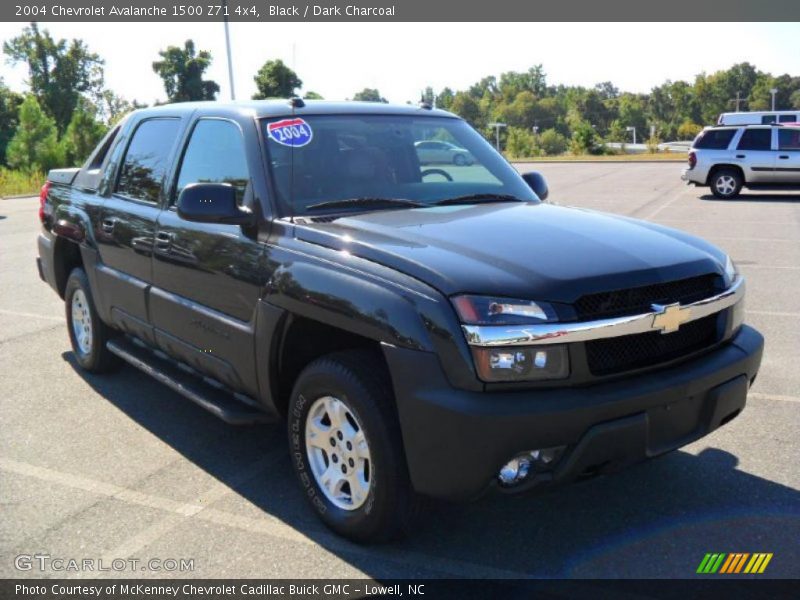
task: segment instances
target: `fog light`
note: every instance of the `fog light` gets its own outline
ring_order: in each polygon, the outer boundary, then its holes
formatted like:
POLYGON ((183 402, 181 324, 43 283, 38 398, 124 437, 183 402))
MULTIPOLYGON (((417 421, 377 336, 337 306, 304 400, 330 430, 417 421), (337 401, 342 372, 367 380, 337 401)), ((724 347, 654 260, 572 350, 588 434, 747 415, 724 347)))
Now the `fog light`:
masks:
POLYGON ((528 381, 566 378, 569 374, 569 361, 567 347, 563 345, 549 345, 545 347, 474 347, 472 350, 479 377, 484 381, 491 382, 499 382, 528 381))
POLYGON ((531 463, 527 453, 514 458, 501 468, 498 477, 501 484, 505 486, 510 486, 515 485, 523 481, 529 475, 531 463))
POLYGON ((531 459, 534 465, 537 470, 545 470, 552 469, 561 457, 566 447, 564 446, 554 447, 534 450, 530 452, 531 459))

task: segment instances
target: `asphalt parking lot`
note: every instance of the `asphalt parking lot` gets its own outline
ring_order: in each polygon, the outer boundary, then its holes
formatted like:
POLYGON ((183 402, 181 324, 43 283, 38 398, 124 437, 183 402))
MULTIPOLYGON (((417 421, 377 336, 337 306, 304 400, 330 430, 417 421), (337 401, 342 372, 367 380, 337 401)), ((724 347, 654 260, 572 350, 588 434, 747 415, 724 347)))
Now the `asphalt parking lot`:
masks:
POLYGON ((646 219, 703 236, 727 250, 748 279, 748 320, 767 337, 763 367, 741 416, 717 432, 681 450, 616 475, 533 497, 490 497, 466 506, 438 506, 411 539, 385 547, 359 547, 327 533, 307 507, 291 472, 283 426, 231 427, 130 367, 110 377, 80 373, 70 351, 61 301, 39 278, 34 267, 37 199, 0 199, 0 577, 98 577, 98 572, 21 571, 14 567, 17 555, 43 553, 55 558, 97 559, 194 559, 193 572, 136 571, 106 572, 102 576, 251 577, 670 577, 691 577, 706 552, 774 552, 765 576, 800 578, 800 193, 749 194, 725 203, 680 182, 678 164, 558 164, 519 165, 521 170, 540 169, 549 180, 552 201, 646 219))

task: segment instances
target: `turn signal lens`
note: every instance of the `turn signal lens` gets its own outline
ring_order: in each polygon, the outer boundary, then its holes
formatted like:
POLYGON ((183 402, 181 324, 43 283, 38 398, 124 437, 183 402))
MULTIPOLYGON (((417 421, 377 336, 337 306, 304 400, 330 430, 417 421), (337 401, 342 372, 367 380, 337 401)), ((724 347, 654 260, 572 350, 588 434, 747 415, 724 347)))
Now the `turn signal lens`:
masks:
POLYGON ((520 325, 556 321, 557 317, 556 310, 549 304, 527 300, 464 295, 452 298, 453 303, 462 323, 472 325, 520 325))
POLYGON ((38 213, 40 222, 44 223, 46 214, 46 203, 50 188, 50 182, 46 181, 40 190, 40 197, 39 195, 40 205, 38 213))
POLYGON ((566 345, 548 345, 535 347, 515 347, 495 348, 473 347, 472 352, 479 377, 486 382, 514 382, 559 379, 566 378, 569 374, 569 359, 566 345))

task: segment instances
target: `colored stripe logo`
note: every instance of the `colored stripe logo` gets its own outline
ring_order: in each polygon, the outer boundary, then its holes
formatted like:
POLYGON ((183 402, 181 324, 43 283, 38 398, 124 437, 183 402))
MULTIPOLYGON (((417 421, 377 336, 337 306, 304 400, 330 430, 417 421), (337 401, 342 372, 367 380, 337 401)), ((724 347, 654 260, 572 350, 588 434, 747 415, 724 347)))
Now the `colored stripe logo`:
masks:
POLYGON ((750 574, 762 574, 773 557, 773 553, 707 553, 696 570, 697 574, 737 574, 741 573, 750 574))

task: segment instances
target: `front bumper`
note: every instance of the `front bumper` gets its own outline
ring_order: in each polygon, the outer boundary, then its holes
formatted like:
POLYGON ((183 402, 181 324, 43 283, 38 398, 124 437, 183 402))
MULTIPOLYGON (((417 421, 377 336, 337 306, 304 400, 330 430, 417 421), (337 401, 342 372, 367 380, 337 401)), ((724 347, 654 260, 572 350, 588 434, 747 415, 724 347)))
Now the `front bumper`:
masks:
POLYGON ((755 330, 745 325, 733 339, 709 353, 676 366, 593 386, 506 392, 472 392, 450 388, 434 354, 386 346, 385 353, 392 375, 410 477, 417 492, 434 497, 453 500, 474 498, 492 486, 502 465, 519 453, 534 449, 566 445, 568 449, 553 471, 536 475, 513 491, 564 483, 613 471, 682 446, 708 434, 737 415, 745 405, 747 389, 759 370, 763 348, 763 337, 755 330))

